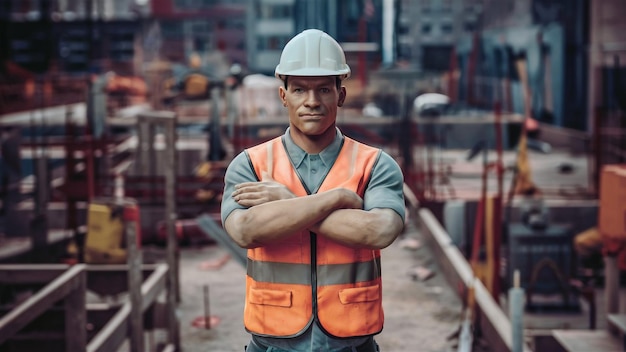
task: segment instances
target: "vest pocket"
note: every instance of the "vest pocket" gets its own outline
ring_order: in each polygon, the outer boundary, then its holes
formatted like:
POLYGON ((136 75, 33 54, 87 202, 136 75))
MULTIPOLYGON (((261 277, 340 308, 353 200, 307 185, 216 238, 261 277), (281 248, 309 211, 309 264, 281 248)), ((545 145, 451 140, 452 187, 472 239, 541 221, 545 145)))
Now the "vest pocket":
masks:
POLYGON ((255 289, 253 288, 250 290, 249 301, 252 305, 253 304, 265 305, 283 307, 287 307, 287 308, 292 306, 292 291, 283 291, 264 289, 255 289))
POLYGON ((343 289, 339 291, 339 297, 342 304, 348 304, 355 303, 372 301, 376 301, 380 299, 380 292, 379 285, 374 285, 374 286, 350 288, 343 289))

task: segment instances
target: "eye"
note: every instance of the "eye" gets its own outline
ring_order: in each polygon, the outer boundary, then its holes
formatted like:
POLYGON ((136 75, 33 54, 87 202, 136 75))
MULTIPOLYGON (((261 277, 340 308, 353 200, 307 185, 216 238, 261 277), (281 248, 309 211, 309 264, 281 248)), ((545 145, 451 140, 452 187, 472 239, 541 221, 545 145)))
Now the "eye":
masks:
POLYGON ((331 89, 327 88, 328 87, 324 87, 319 90, 323 93, 327 93, 331 92, 331 89))
POLYGON ((302 93, 304 90, 302 88, 298 87, 294 87, 293 90, 294 93, 302 93))

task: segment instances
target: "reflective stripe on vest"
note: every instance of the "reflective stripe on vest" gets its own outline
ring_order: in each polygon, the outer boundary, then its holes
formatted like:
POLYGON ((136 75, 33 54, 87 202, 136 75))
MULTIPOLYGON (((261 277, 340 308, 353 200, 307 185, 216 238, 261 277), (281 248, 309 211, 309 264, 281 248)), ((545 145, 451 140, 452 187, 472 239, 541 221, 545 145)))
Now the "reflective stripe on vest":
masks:
MULTIPOLYGON (((380 251, 375 250, 351 248, 307 231, 300 231, 275 244, 248 250, 246 301, 244 312, 244 324, 249 332, 262 336, 285 337, 296 336, 304 332, 314 319, 318 320, 321 327, 330 335, 338 337, 351 337, 372 335, 381 331, 383 323, 380 251)), ((353 190, 362 197, 374 166, 380 154, 380 149, 370 147, 345 137, 339 154, 319 189, 318 193, 341 187, 353 190)), ((282 136, 245 151, 259 180, 264 171, 268 172, 274 180, 286 186, 297 196, 305 196, 309 193, 292 165, 282 141, 282 136)))
MULTIPOLYGON (((371 261, 343 264, 317 265, 318 278, 317 281, 318 286, 337 285, 371 281, 381 277, 380 257, 371 261)), ((282 263, 259 261, 248 259, 247 268, 247 274, 257 282, 311 285, 310 265, 306 264, 282 263)))

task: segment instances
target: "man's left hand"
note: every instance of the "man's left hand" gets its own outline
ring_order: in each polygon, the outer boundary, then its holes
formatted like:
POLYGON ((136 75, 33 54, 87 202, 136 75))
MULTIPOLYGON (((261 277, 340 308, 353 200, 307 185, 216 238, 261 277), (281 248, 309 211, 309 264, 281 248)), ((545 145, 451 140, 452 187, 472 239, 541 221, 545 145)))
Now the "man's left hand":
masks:
POLYGON ((262 172, 262 180, 258 182, 248 182, 239 184, 235 186, 235 190, 232 194, 232 196, 237 203, 246 207, 251 207, 273 201, 284 199, 290 199, 296 196, 284 185, 274 180, 267 172, 262 172))

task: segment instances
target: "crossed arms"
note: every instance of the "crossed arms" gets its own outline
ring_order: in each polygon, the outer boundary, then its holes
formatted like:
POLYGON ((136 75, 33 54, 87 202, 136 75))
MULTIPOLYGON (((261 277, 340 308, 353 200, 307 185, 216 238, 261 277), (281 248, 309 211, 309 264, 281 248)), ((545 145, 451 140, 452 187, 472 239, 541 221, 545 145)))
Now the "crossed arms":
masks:
POLYGON ((234 192, 230 196, 241 205, 250 208, 233 210, 225 221, 225 229, 238 245, 245 248, 253 248, 266 245, 280 240, 294 233, 305 229, 327 237, 347 246, 380 249, 390 245, 401 232, 404 225, 402 218, 393 209, 379 208, 367 211, 362 209, 364 200, 351 190, 340 188, 298 198, 285 186, 275 181, 265 173, 260 182, 247 182, 236 185, 234 192))

